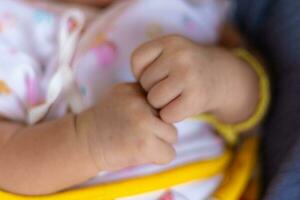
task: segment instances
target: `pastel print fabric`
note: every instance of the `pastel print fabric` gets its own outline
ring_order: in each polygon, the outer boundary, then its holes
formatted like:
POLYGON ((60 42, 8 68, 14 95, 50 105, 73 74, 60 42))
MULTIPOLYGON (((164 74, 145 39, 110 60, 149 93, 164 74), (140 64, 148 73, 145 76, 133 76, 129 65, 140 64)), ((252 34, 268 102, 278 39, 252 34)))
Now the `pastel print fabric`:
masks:
MULTIPOLYGON (((122 82, 135 81, 130 68, 130 57, 133 50, 143 43, 161 36, 171 34, 180 34, 201 44, 213 44, 217 42, 221 26, 225 18, 229 5, 227 1, 211 0, 123 0, 101 12, 90 22, 85 24, 84 29, 75 47, 75 52, 69 65, 71 71, 74 78, 72 86, 74 90, 79 91, 78 96, 83 102, 83 110, 95 104, 113 84, 122 82)), ((35 108, 45 104, 50 82, 60 67, 59 60, 61 50, 59 46, 59 35, 61 27, 61 21, 64 16, 64 11, 60 13, 38 7, 21 0, 1 0, 0 5, 0 115, 10 120, 28 123, 30 111, 35 108)), ((160 172, 189 163, 214 158, 221 155, 224 151, 223 141, 219 138, 209 126, 197 121, 187 120, 176 124, 179 134, 179 142, 175 146, 177 157, 171 164, 163 167, 154 165, 142 166, 122 170, 118 172, 101 174, 79 187, 84 187, 124 179, 160 172)), ((208 180, 195 182, 182 185, 129 199, 179 199, 202 199, 207 197, 219 184, 222 179, 222 175, 218 174, 208 180)), ((62 117, 70 110, 68 106, 69 93, 61 88, 56 88, 61 91, 44 115, 38 118, 37 122, 56 119, 62 117)), ((68 25, 76 27, 76 22, 68 25)))
POLYGON ((36 105, 42 103, 44 91, 47 79, 47 74, 50 68, 51 63, 55 54, 55 33, 57 21, 53 14, 34 9, 18 1, 3 0, 0 4, 0 50, 1 54, 0 65, 0 81, 1 85, 0 92, 0 111, 1 115, 11 120, 26 122, 27 113, 27 109, 36 105))
MULTIPOLYGON (((123 2, 107 10, 86 27, 77 48, 77 53, 71 66, 76 77, 76 86, 80 91, 86 107, 93 105, 112 84, 123 81, 134 81, 130 68, 130 56, 133 50, 142 43, 160 36, 170 34, 181 34, 200 43, 214 43, 218 38, 218 30, 226 12, 226 4, 213 0, 190 1, 180 0, 171 1, 150 0, 133 0, 123 2)), ((0 48, 1 54, 0 83, 0 114, 8 119, 26 122, 28 121, 28 111, 33 107, 44 103, 48 88, 49 81, 57 69, 59 22, 60 14, 28 5, 22 1, 14 0, 3 0, 0 4, 0 48)), ((61 94, 42 120, 52 119, 63 116, 68 109, 61 94)))

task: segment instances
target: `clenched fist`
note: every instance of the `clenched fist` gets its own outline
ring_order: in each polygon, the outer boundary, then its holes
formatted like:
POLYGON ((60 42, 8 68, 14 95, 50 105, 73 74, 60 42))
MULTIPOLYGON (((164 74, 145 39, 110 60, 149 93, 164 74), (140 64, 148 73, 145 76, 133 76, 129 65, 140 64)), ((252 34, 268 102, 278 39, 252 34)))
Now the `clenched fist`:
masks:
POLYGON ((135 51, 132 56, 132 66, 133 72, 136 78, 147 93, 148 102, 155 108, 160 110, 160 115, 163 120, 170 123, 177 122, 193 116, 208 112, 213 114, 223 121, 232 123, 247 119, 255 109, 258 99, 258 79, 255 73, 247 63, 240 59, 234 56, 231 52, 219 47, 209 46, 202 46, 190 40, 180 36, 173 35, 162 37, 144 44, 135 51))
POLYGON ((174 126, 166 123, 157 117, 156 113, 148 103, 142 89, 138 84, 121 84, 116 86, 94 107, 78 116, 77 125, 79 131, 86 131, 91 153, 99 170, 116 170, 132 166, 147 164, 166 164, 173 160, 175 156, 175 151, 172 146, 177 140, 177 132, 174 126))

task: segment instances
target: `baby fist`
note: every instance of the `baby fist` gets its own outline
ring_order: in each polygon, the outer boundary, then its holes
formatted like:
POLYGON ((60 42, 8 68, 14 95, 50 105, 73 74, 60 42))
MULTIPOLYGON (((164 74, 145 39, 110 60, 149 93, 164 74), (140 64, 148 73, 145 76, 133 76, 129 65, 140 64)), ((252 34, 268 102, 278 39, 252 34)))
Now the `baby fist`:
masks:
POLYGON ((92 155, 99 170, 117 170, 132 166, 136 166, 144 164, 166 164, 173 160, 175 156, 175 151, 172 145, 177 139, 177 132, 175 127, 162 121, 157 117, 155 112, 146 100, 143 92, 139 85, 135 84, 119 84, 114 87, 97 105, 79 116, 82 121, 94 122, 88 127, 94 127, 88 134, 89 142, 92 155))
POLYGON ((216 72, 216 67, 213 67, 214 59, 212 51, 207 47, 201 47, 189 40, 179 36, 167 36, 147 43, 138 48, 133 54, 132 59, 132 67, 134 75, 140 83, 144 90, 148 92, 147 98, 149 103, 156 109, 161 109, 160 114, 162 119, 167 122, 172 123, 177 122, 204 112, 207 112, 214 108, 217 99, 216 95, 219 88, 216 84, 219 78, 216 72))

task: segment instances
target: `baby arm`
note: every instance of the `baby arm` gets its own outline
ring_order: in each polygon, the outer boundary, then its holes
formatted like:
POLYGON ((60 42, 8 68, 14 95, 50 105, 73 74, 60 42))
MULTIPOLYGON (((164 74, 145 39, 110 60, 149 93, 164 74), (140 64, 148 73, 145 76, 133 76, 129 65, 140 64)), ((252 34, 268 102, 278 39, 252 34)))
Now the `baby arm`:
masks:
POLYGON ((145 100, 144 94, 139 86, 132 84, 122 84, 114 87, 101 102, 89 110, 76 116, 70 115, 55 121, 42 123, 36 126, 28 127, 11 122, 1 121, 0 148, 0 188, 14 193, 29 195, 37 195, 53 193, 81 183, 94 176, 100 171, 111 171, 137 165, 154 163, 163 164, 170 162, 176 156, 172 145, 177 139, 176 129, 171 125, 165 123, 156 117, 155 113, 145 100))
POLYGON ((1 128, 0 141, 0 187, 11 192, 28 195, 36 195, 52 193, 60 190, 80 183, 97 174, 97 169, 89 152, 87 137, 84 133, 78 132, 75 127, 75 116, 69 115, 62 119, 50 122, 46 122, 36 126, 28 127, 11 122, 2 121, 0 124, 1 128))
MULTIPOLYGON (((229 123, 237 123, 247 119, 252 115, 256 108, 259 97, 259 83, 257 75, 251 67, 245 62, 236 56, 229 50, 223 47, 213 46, 202 46, 180 36, 166 36, 147 43, 138 48, 134 53, 132 57, 132 65, 134 74, 148 94, 147 98, 150 104, 154 107, 160 110, 160 116, 167 122, 176 122, 204 113, 212 113, 221 121, 229 123)), ((239 43, 240 40, 233 40, 239 43)))

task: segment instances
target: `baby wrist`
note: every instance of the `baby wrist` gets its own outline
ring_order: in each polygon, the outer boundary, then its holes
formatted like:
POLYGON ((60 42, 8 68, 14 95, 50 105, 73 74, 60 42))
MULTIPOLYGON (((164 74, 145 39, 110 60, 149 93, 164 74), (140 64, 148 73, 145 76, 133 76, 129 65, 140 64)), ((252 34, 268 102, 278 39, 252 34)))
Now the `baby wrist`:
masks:
POLYGON ((248 63, 249 66, 251 67, 258 77, 259 81, 259 99, 254 113, 249 118, 242 122, 238 123, 225 123, 221 121, 214 115, 209 114, 201 115, 197 118, 205 121, 209 123, 216 128, 216 129, 227 141, 227 142, 232 144, 235 143, 238 138, 239 133, 244 132, 252 128, 258 124, 263 118, 267 110, 270 100, 270 87, 268 78, 266 73, 262 65, 258 62, 256 58, 252 56, 249 52, 244 49, 237 49, 233 51, 237 57, 248 63))
POLYGON ((83 146, 89 157, 90 163, 95 169, 96 167, 97 172, 101 170, 98 164, 96 155, 95 151, 93 147, 94 146, 93 141, 95 140, 95 136, 92 135, 95 134, 96 130, 93 113, 91 110, 89 110, 79 114, 74 117, 74 124, 76 133, 84 145, 83 146))

